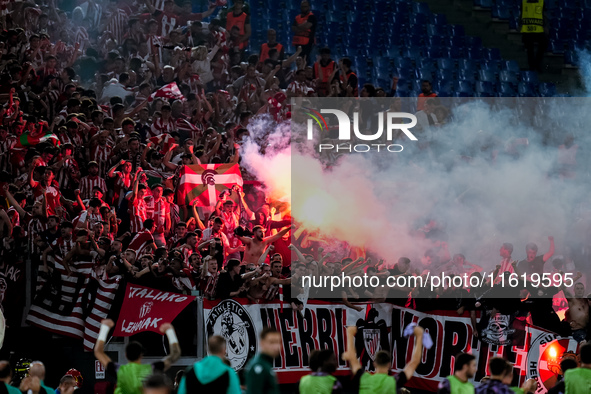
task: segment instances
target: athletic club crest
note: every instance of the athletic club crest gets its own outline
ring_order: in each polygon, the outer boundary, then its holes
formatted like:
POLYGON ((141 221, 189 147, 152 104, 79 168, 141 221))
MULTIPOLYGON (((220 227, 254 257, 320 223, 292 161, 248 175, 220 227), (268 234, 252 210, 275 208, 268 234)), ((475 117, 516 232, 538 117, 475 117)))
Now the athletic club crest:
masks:
POLYGON ((380 339, 381 337, 379 329, 363 329, 363 336, 365 349, 367 353, 373 362, 375 359, 375 355, 380 348, 380 339))
POLYGON ((358 319, 356 323, 358 330, 355 341, 355 347, 361 363, 364 368, 369 371, 373 370, 373 363, 376 353, 381 350, 390 350, 389 337, 389 330, 384 319, 378 319, 379 315, 378 309, 372 308, 368 312, 365 319, 358 319))
POLYGON ((257 340, 256 331, 252 319, 246 310, 238 302, 229 299, 223 301, 211 310, 207 322, 207 329, 208 337, 214 335, 222 335, 226 340, 226 356, 235 370, 239 370, 243 368, 247 361, 256 353, 257 347, 257 340))

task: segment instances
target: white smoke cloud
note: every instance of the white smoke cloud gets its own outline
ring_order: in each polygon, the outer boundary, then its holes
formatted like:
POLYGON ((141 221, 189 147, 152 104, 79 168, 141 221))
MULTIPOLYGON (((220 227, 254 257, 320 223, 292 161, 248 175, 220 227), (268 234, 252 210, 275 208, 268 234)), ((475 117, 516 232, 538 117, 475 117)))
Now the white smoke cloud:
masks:
MULTIPOLYGON (((525 259, 525 245, 529 242, 537 243, 540 255, 547 251, 549 234, 555 236, 558 255, 568 253, 567 245, 583 244, 590 239, 586 233, 589 189, 585 161, 585 150, 589 143, 584 126, 591 123, 591 117, 582 99, 555 98, 522 100, 498 99, 486 103, 472 100, 452 110, 454 120, 434 131, 430 149, 419 149, 426 137, 418 135, 419 143, 401 139, 405 149, 402 153, 344 154, 338 160, 337 165, 328 168, 308 145, 287 146, 289 125, 273 126, 268 119, 258 119, 249 128, 255 140, 273 128, 262 156, 260 143, 251 142, 244 145, 242 163, 277 195, 290 195, 295 219, 311 230, 319 230, 322 237, 338 239, 373 251, 392 264, 402 255, 418 261, 430 243, 418 236, 416 230, 431 220, 435 220, 446 234, 450 253, 463 253, 469 261, 491 269, 500 261, 499 248, 504 241, 514 243, 514 259, 525 259), (558 147, 569 132, 575 135, 575 144, 579 145, 577 178, 573 180, 562 179, 556 175, 558 147)), ((301 137, 301 129, 294 132, 301 137)))

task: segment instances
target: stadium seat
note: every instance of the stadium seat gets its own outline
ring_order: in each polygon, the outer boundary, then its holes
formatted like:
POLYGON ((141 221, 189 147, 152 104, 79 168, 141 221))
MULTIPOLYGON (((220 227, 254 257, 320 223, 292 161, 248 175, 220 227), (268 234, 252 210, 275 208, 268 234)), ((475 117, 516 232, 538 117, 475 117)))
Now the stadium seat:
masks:
POLYGON ((440 25, 430 24, 431 25, 427 25, 427 34, 430 36, 439 36, 443 35, 446 31, 444 27, 440 25))
POLYGON ((431 13, 429 7, 430 6, 426 3, 414 2, 412 4, 412 11, 417 14, 429 14, 431 13))
POLYGON ((500 97, 514 97, 517 93, 515 88, 514 85, 508 82, 500 82, 498 86, 497 87, 497 91, 500 97))
POLYGON ((422 54, 423 48, 421 47, 410 47, 412 48, 407 48, 402 50, 402 56, 412 59, 418 59, 422 54))
POLYGON ((500 51, 498 48, 487 48, 482 50, 484 55, 485 59, 490 60, 501 60, 501 56, 500 51))
POLYGON ((478 77, 479 81, 489 82, 494 83, 496 83, 496 76, 494 72, 495 71, 487 70, 479 70, 478 73, 478 77))
POLYGON ((477 8, 491 8, 493 5, 493 1, 491 0, 474 0, 474 6, 477 8))
POLYGON ((505 70, 499 72, 499 79, 501 83, 509 83, 515 86, 519 83, 518 79, 517 74, 511 71, 505 70))
POLYGON ((461 57, 463 52, 462 48, 461 48, 453 46, 448 48, 447 49, 446 53, 448 58, 457 59, 461 57))
POLYGON ((541 83, 539 86, 539 91, 541 96, 544 97, 551 97, 556 96, 557 92, 555 84, 551 83, 541 83))
POLYGON ((518 85, 518 95, 521 97, 536 97, 534 88, 530 83, 524 82, 520 82, 518 85))
POLYGON ((421 80, 427 80, 432 81, 434 78, 434 69, 428 68, 424 68, 426 69, 420 69, 416 71, 416 77, 421 80))
MULTIPOLYGON (((424 79, 416 79, 412 81, 411 85, 411 89, 414 91, 419 91, 420 93, 421 89, 422 81, 424 79)), ((431 82, 432 82, 432 79, 430 79, 424 78, 431 82)))
POLYGON ((476 63, 474 60, 470 59, 459 59, 458 62, 458 66, 460 69, 469 70, 475 72, 477 68, 476 63))
POLYGON ((439 58, 441 59, 437 59, 437 65, 440 70, 451 70, 455 69, 455 63, 454 59, 448 58, 439 58))
POLYGON ((499 62, 496 60, 484 60, 481 64, 481 69, 491 71, 495 73, 499 72, 500 67, 499 66, 499 62))
POLYGON ((454 90, 454 82, 452 81, 442 81, 440 80, 437 85, 436 84, 435 90, 438 94, 438 96, 447 97, 452 95, 454 90))
POLYGON ((492 14, 493 20, 509 20, 511 16, 511 15, 508 8, 503 6, 496 5, 492 7, 492 14))
POLYGON ((463 26, 459 25, 449 25, 448 31, 451 36, 465 36, 465 30, 463 26))
POLYGON ((432 47, 427 47, 426 52, 426 56, 433 59, 441 57, 445 55, 447 55, 447 50, 439 46, 430 46, 432 47))
POLYGON ((413 68, 413 64, 411 59, 407 57, 398 57, 394 59, 394 64, 396 68, 409 70, 413 68))
POLYGON ((475 76, 474 71, 470 70, 460 69, 458 72, 458 80, 461 81, 467 81, 472 83, 476 80, 475 76))
POLYGON ((468 58, 475 60, 478 60, 483 59, 483 55, 482 50, 481 48, 468 48, 467 52, 468 58))
POLYGON ((475 91, 478 93, 484 93, 490 96, 487 97, 489 97, 494 96, 494 92, 493 85, 491 82, 481 81, 477 81, 475 85, 475 91))
POLYGON ((532 71, 522 71, 521 74, 521 80, 524 82, 535 84, 539 84, 539 80, 536 72, 532 71))
POLYGON ((410 67, 411 68, 401 68, 393 70, 392 75, 404 80, 410 80, 410 79, 415 77, 415 72, 414 68, 410 67))
POLYGON ((454 73, 453 70, 449 69, 438 69, 436 74, 437 80, 442 81, 453 81, 454 77, 454 73))
POLYGON ((513 60, 508 60, 510 61, 504 61, 502 64, 503 71, 504 70, 506 70, 511 71, 517 73, 519 73, 521 70, 517 61, 513 60))
POLYGON ((466 81, 456 81, 454 85, 454 91, 459 93, 459 92, 468 94, 473 95, 474 92, 472 84, 466 81))
POLYGON ((447 23, 447 19, 445 15, 443 14, 434 14, 432 15, 431 16, 431 23, 438 25, 446 25, 447 23))
POLYGON ((428 68, 435 72, 437 65, 436 59, 428 58, 421 58, 416 62, 417 68, 422 69, 428 68))

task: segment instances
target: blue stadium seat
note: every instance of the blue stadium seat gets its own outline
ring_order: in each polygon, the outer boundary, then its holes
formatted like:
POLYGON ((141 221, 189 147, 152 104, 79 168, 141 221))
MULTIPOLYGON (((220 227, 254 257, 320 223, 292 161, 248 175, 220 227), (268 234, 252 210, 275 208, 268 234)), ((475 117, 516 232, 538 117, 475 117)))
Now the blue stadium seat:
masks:
MULTIPOLYGON (((409 63, 403 62, 408 65, 405 67, 399 67, 395 70, 393 70, 393 74, 397 76, 402 79, 406 79, 407 80, 414 76, 415 72, 411 62, 409 63)), ((404 59, 407 60, 411 60, 409 59, 404 59)))
POLYGON ((551 97, 556 96, 557 92, 555 84, 551 83, 541 83, 539 86, 539 91, 541 96, 544 97, 551 97))
POLYGON ((431 16, 431 23, 438 25, 446 25, 447 23, 447 19, 445 15, 443 14, 434 14, 432 15, 431 16))
POLYGON ((491 0, 474 0, 474 6, 478 8, 491 8, 493 5, 493 1, 491 0))
POLYGON ((400 51, 400 47, 396 46, 390 46, 386 51, 386 53, 385 53, 387 57, 392 58, 399 57, 401 53, 400 51))
POLYGON ((465 59, 459 59, 458 62, 458 66, 460 69, 469 70, 475 72, 477 68, 476 61, 475 61, 471 59, 467 59, 463 58, 465 59))
POLYGON ((522 71, 521 74, 521 80, 524 82, 535 84, 539 84, 539 80, 536 72, 532 71, 522 71))
POLYGON ((475 85, 475 91, 478 93, 485 93, 489 95, 488 97, 490 97, 494 95, 494 91, 492 82, 481 81, 477 81, 475 85))
POLYGON ((439 80, 434 89, 439 94, 437 95, 443 97, 447 97, 451 96, 454 90, 454 82, 452 81, 443 81, 439 80))
POLYGON ((393 68, 393 63, 391 59, 386 57, 377 57, 373 59, 374 66, 382 70, 389 70, 393 68))
POLYGON ((465 43, 465 36, 449 36, 446 41, 447 41, 447 45, 451 47, 464 47, 465 43))
POLYGON ((513 31, 518 31, 520 27, 520 20, 519 16, 511 16, 509 20, 509 29, 513 31))
POLYGON ((431 14, 431 12, 427 3, 413 2, 412 5, 412 10, 414 13, 421 14, 431 14))
POLYGON ((417 68, 422 69, 430 68, 434 73, 438 65, 437 64, 436 59, 425 58, 421 58, 416 62, 417 68))
POLYGON ((402 50, 402 56, 407 57, 405 58, 418 59, 422 54, 423 48, 421 47, 410 47, 412 48, 407 48, 402 50))
POLYGON ((453 97, 462 98, 473 97, 474 95, 473 91, 469 92, 459 92, 457 91, 453 93, 453 97))
POLYGON ((460 69, 458 72, 458 80, 461 81, 467 81, 472 83, 476 80, 474 72, 471 70, 460 69))
POLYGON ((409 19, 410 21, 412 26, 416 26, 418 28, 422 28, 427 24, 429 23, 429 19, 430 19, 428 14, 418 13, 413 13, 415 14, 411 14, 409 19))
POLYGON ((494 72, 495 71, 487 70, 479 70, 478 75, 479 82, 480 81, 487 82, 496 83, 496 76, 494 72))
POLYGON ((565 52, 565 63, 569 65, 573 65, 573 66, 578 64, 578 58, 576 53, 574 52, 576 51, 568 50, 566 51, 565 52))
POLYGON ((454 77, 454 73, 453 70, 449 69, 438 69, 436 74, 437 78, 437 80, 442 81, 453 81, 454 77))
POLYGON ((552 53, 556 54, 560 54, 565 53, 565 48, 566 44, 565 41, 559 40, 549 40, 547 50, 552 53))
POLYGON ((461 25, 449 25, 448 30, 449 34, 452 36, 465 36, 465 30, 463 26, 461 25))
POLYGON ((428 68, 424 68, 426 69, 422 69, 416 70, 416 78, 422 80, 427 80, 432 81, 434 76, 434 69, 428 68))
POLYGON ((501 98, 502 97, 512 97, 516 96, 517 93, 515 87, 511 83, 505 82, 500 82, 498 86, 497 87, 497 91, 501 98))
POLYGON ((519 73, 521 70, 517 61, 513 60, 509 60, 502 63, 502 67, 504 71, 505 70, 511 71, 517 73, 519 73))
POLYGON ((503 6, 496 5, 492 7, 492 15, 493 19, 500 20, 509 20, 511 16, 511 15, 508 8, 503 6))
POLYGON ((446 31, 445 27, 440 25, 430 24, 431 25, 427 25, 427 29, 426 30, 428 35, 431 36, 439 36, 443 35, 446 31))
POLYGON ((499 72, 499 79, 501 83, 509 83, 515 86, 519 83, 517 75, 519 75, 518 74, 511 71, 505 70, 499 72))
POLYGON ((473 87, 471 83, 467 81, 457 81, 454 85, 454 89, 456 93, 467 93, 465 94, 473 95, 474 92, 473 87))
POLYGON ((500 60, 502 59, 499 48, 487 48, 482 50, 485 58, 489 60, 500 60))
POLYGON ((531 83, 524 82, 520 82, 518 86, 518 93, 520 97, 536 97, 534 88, 531 83))
POLYGON ((448 48, 447 49, 447 53, 446 53, 448 58, 457 59, 461 57, 463 53, 463 52, 462 48, 461 48, 453 46, 448 48))
POLYGON ((483 59, 483 55, 482 50, 481 48, 468 48, 467 52, 466 50, 469 59, 478 60, 483 59))
POLYGON ((445 55, 447 55, 447 49, 445 49, 440 46, 434 46, 427 47, 426 52, 426 57, 434 59, 439 58, 445 55))
POLYGON ((496 73, 500 70, 499 63, 497 60, 485 60, 481 62, 481 69, 491 71, 496 73))
POLYGON ((455 69, 455 63, 454 59, 448 58, 439 58, 441 59, 437 59, 437 65, 440 70, 451 70, 455 69))
MULTIPOLYGON (((412 90, 417 91, 421 91, 422 79, 414 79, 416 80, 412 80, 411 87, 412 90)), ((432 82, 432 79, 424 78, 426 79, 432 82)))
POLYGON ((486 91, 488 92, 475 92, 474 97, 482 97, 486 98, 491 97, 495 97, 495 93, 493 91, 493 93, 486 91))

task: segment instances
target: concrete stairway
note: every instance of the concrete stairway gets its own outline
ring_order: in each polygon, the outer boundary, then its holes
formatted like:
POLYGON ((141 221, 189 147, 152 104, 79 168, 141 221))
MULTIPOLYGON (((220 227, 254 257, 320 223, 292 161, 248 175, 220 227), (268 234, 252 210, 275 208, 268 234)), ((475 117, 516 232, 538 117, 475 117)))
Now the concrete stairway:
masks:
MULTIPOLYGON (((432 12, 446 15, 448 23, 462 25, 467 35, 480 37, 484 47, 495 48, 499 49, 503 58, 507 60, 516 60, 524 71, 528 68, 526 54, 521 41, 521 33, 509 30, 509 25, 507 21, 496 21, 492 18, 490 9, 475 9, 472 0, 420 0, 428 4, 432 12)), ((539 79, 543 82, 551 82, 556 84, 559 93, 567 93, 575 95, 582 89, 581 79, 577 68, 567 67, 564 63, 564 56, 547 53, 544 60, 544 72, 539 74, 539 79)))

